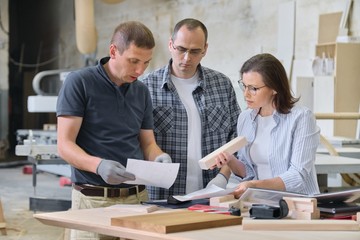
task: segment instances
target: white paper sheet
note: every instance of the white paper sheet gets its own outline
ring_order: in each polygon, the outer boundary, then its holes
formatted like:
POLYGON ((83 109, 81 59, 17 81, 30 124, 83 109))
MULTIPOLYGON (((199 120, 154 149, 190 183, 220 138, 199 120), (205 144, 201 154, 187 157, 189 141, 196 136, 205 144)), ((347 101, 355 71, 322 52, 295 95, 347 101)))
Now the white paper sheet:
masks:
POLYGON ((127 181, 124 183, 131 184, 140 184, 145 185, 165 188, 167 189, 171 187, 175 181, 179 170, 180 164, 178 163, 162 163, 151 161, 142 160, 134 159, 128 159, 126 170, 127 171, 134 174, 137 178, 133 181, 127 181))
POLYGON ((215 197, 228 195, 229 194, 233 192, 236 188, 237 187, 224 189, 219 187, 215 185, 211 185, 206 188, 202 189, 186 195, 184 196, 172 196, 175 198, 180 201, 185 201, 199 199, 215 197))

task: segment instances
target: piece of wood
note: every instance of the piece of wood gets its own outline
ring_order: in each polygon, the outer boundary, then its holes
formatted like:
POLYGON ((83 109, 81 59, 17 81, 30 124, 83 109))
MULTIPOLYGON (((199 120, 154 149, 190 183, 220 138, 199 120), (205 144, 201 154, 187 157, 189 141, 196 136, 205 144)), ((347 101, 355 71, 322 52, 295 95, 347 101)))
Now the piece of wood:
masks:
POLYGON ((219 203, 221 203, 234 200, 235 199, 234 195, 227 195, 223 196, 215 197, 210 198, 210 206, 218 206, 219 203))
POLYGON ((287 204, 289 209, 289 214, 287 215, 291 218, 296 219, 308 220, 315 219, 319 219, 320 217, 320 212, 318 208, 317 210, 317 199, 315 198, 310 198, 290 197, 283 197, 287 204))
POLYGON ((286 202, 288 204, 289 210, 293 210, 307 212, 312 212, 316 209, 317 203, 317 199, 315 198, 311 198, 293 197, 283 197, 283 198, 286 202))
POLYGON ((214 197, 210 198, 209 204, 211 205, 209 206, 214 206, 231 208, 232 207, 241 209, 241 202, 239 199, 235 199, 234 195, 224 195, 226 196, 214 197))
POLYGON ((206 170, 215 165, 215 158, 222 152, 226 152, 230 154, 234 153, 247 144, 247 142, 246 138, 242 136, 238 136, 232 140, 221 147, 212 152, 200 160, 199 161, 200 168, 206 170))
POLYGON ((264 230, 269 231, 267 230, 274 231, 272 230, 281 231, 341 231, 358 231, 360 230, 358 222, 350 220, 324 220, 320 219, 312 220, 305 220, 283 219, 277 219, 271 220, 265 219, 244 219, 242 222, 243 230, 264 230))
POLYGON ((332 119, 348 119, 346 120, 356 119, 354 120, 360 119, 360 113, 352 112, 346 112, 328 113, 318 113, 320 112, 316 113, 315 114, 316 119, 327 119, 325 120, 332 119))
POLYGON ((318 42, 319 44, 326 43, 330 43, 335 42, 338 35, 341 20, 342 14, 342 12, 335 12, 333 13, 321 14, 319 17, 319 23, 318 42))
POLYGON ((222 214, 217 214, 202 212, 197 212, 185 210, 184 211, 180 211, 165 213, 157 213, 142 215, 123 217, 116 217, 111 218, 111 226, 118 226, 146 231, 161 233, 171 233, 192 230, 204 229, 209 228, 226 226, 237 225, 241 224, 242 220, 242 217, 226 215, 222 214))
POLYGON ((315 198, 300 198, 284 197, 283 199, 285 200, 288 206, 289 210, 296 212, 301 212, 312 213, 317 211, 317 199, 315 198))
POLYGON ((116 204, 108 207, 107 208, 107 209, 111 209, 115 211, 119 210, 123 210, 126 209, 134 212, 146 214, 144 213, 150 213, 163 209, 160 206, 148 204, 141 205, 129 204, 116 204))
POLYGON ((295 211, 291 212, 291 215, 289 214, 292 219, 303 220, 320 219, 320 210, 317 209, 313 212, 307 212, 295 211))
POLYGON ((6 226, 5 217, 4 217, 2 205, 1 200, 0 201, 0 230, 2 235, 7 235, 6 226))

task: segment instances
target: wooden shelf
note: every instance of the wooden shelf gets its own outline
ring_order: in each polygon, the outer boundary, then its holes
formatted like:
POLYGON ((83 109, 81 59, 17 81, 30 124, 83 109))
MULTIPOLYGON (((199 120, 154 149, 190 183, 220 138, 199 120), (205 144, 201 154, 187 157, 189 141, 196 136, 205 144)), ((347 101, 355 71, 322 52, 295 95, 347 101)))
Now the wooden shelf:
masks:
MULTIPOLYGON (((334 112, 352 112, 356 113, 359 112, 360 98, 360 43, 329 43, 327 44, 324 43, 316 45, 316 56, 322 57, 323 53, 328 57, 334 58, 334 62, 335 66, 333 75, 334 79, 333 84, 333 94, 334 96, 332 101, 327 104, 333 104, 334 112)), ((352 138, 357 138, 357 120, 334 120, 334 135, 352 138)), ((314 104, 315 106, 317 101, 322 101, 316 99, 328 93, 321 92, 315 93, 314 104)), ((317 78, 315 77, 315 82, 317 78)))

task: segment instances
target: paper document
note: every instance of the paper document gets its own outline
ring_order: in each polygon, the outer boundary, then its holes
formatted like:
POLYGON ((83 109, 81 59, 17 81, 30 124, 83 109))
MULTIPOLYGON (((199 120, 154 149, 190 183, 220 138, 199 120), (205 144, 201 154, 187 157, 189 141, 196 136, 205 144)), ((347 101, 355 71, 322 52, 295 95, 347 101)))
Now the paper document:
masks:
POLYGON ((184 196, 172 196, 175 198, 180 201, 185 201, 199 199, 215 197, 228 195, 229 194, 233 192, 236 188, 237 187, 233 188, 224 189, 219 187, 215 185, 211 185, 206 188, 202 189, 186 195, 184 196))
POLYGON ((128 159, 126 170, 127 171, 135 175, 137 178, 133 181, 126 181, 125 184, 139 184, 158 187, 165 188, 167 189, 171 187, 175 181, 179 170, 180 164, 178 163, 161 163, 152 161, 133 159, 128 159))

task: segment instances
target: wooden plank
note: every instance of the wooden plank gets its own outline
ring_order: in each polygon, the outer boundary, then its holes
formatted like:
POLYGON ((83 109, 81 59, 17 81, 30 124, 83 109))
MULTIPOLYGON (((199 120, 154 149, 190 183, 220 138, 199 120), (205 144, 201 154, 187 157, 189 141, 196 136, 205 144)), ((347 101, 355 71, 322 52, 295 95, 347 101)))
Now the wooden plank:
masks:
POLYGON ((111 226, 118 226, 146 231, 161 233, 171 233, 185 231, 202 229, 235 225, 239 225, 242 221, 242 217, 226 215, 222 214, 217 214, 202 212, 197 212, 185 210, 186 211, 181 211, 165 213, 159 213, 122 217, 115 217, 111 218, 111 226))
POLYGON ((280 219, 270 220, 266 219, 246 219, 242 220, 243 230, 271 230, 282 231, 280 230, 287 231, 358 231, 360 230, 358 222, 350 220, 327 220, 323 219, 309 220, 280 219))
POLYGON ((338 35, 342 13, 343 12, 336 12, 332 13, 322 14, 319 17, 319 23, 318 42, 319 44, 324 43, 330 43, 335 42, 338 35))
POLYGON ((199 161, 200 168, 206 170, 215 165, 215 158, 222 152, 226 152, 230 154, 234 153, 247 144, 247 141, 245 137, 241 136, 235 138, 221 147, 212 152, 200 160, 199 161))
POLYGON ((327 113, 322 113, 316 112, 315 115, 316 119, 357 119, 355 120, 360 119, 360 113, 352 112, 345 112, 327 113))
POLYGON ((0 201, 0 231, 2 234, 3 235, 7 235, 6 225, 5 218, 3 212, 3 210, 1 200, 0 201))

